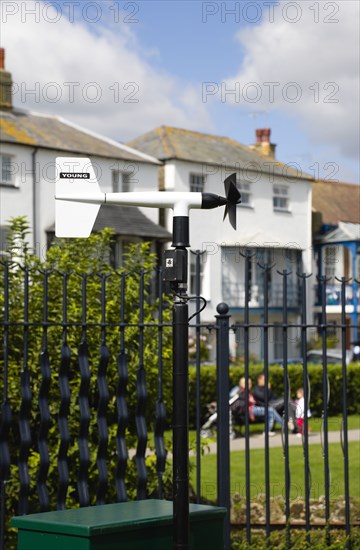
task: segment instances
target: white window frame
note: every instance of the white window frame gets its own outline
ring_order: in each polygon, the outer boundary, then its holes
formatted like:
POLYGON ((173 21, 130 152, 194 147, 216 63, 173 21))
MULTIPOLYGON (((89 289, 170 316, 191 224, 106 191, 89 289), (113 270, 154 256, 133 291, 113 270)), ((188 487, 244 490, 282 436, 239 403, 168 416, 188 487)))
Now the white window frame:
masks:
POLYGON ((0 228, 0 258, 5 257, 9 255, 9 253, 7 249, 7 237, 10 231, 10 227, 5 225, 1 225, 0 228))
POLYGON ((189 187, 191 192, 203 192, 205 187, 206 180, 206 176, 204 174, 192 172, 189 175, 189 187))
POLYGON ((253 208, 253 195, 252 186, 251 182, 237 179, 237 184, 236 182, 237 187, 241 194, 241 203, 238 205, 241 207, 253 208))
MULTIPOLYGON (((190 293, 195 295, 196 289, 196 255, 190 253, 189 258, 190 258, 189 265, 189 271, 190 293)), ((207 254, 205 251, 200 257, 200 294, 203 294, 203 285, 204 279, 205 269, 207 258, 207 254)))
POLYGON ((279 184, 273 184, 273 207, 274 211, 290 212, 290 204, 289 187, 285 185, 279 184), (283 202, 283 204, 275 204, 276 201, 283 202))
POLYGON ((131 192, 131 179, 132 173, 119 170, 112 170, 112 189, 114 193, 121 192, 131 192))
POLYGON ((8 153, 1 153, 0 156, 0 186, 9 187, 17 187, 15 179, 15 175, 12 170, 11 167, 14 161, 14 155, 12 155, 8 153), (3 178, 4 172, 4 159, 7 159, 10 168, 9 177, 6 179, 3 178))

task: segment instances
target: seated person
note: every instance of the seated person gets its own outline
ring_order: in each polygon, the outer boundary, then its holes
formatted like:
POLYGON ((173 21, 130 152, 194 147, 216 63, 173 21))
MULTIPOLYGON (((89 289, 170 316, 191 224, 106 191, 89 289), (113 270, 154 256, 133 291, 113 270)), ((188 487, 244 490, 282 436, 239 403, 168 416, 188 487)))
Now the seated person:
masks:
MULTIPOLYGON (((254 388, 252 393, 256 401, 256 405, 265 406, 265 377, 264 373, 258 374, 257 384, 254 388)), ((269 381, 268 388, 268 405, 275 409, 281 416, 284 412, 285 406, 285 401, 284 397, 278 398, 273 391, 269 381)), ((295 434, 297 430, 295 418, 295 410, 296 406, 294 402, 289 398, 288 409, 289 427, 295 434)))
MULTIPOLYGON (((242 419, 245 415, 245 377, 241 377, 239 383, 238 394, 238 398, 231 406, 231 412, 235 421, 242 419)), ((248 384, 249 391, 248 394, 248 401, 249 419, 252 421, 259 417, 265 418, 265 407, 263 406, 257 405, 253 395, 250 391, 252 384, 251 379, 249 379, 248 384)), ((273 428, 276 421, 281 427, 283 423, 282 417, 279 414, 273 407, 269 406, 268 409, 268 425, 266 429, 269 436, 275 435, 273 428)))

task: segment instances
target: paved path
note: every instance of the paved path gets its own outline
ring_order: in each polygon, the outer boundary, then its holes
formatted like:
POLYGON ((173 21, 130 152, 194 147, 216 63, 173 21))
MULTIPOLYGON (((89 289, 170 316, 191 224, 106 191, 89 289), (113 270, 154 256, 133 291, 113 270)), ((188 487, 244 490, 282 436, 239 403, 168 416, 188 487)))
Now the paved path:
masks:
MULTIPOLYGON (((264 448, 265 439, 263 434, 255 434, 250 436, 250 449, 255 449, 264 448)), ((245 450, 245 437, 240 437, 230 441, 230 451, 245 450)), ((282 443, 281 434, 279 430, 274 437, 269 437, 269 447, 281 447, 282 443)), ((340 431, 328 431, 328 443, 340 443, 340 431)), ((360 429, 348 430, 348 441, 360 441, 360 429)), ((302 439, 293 434, 289 434, 289 446, 300 446, 302 443, 302 439)), ((321 444, 320 433, 309 433, 309 444, 321 444)), ((214 455, 217 451, 217 442, 213 442, 208 444, 205 450, 205 454, 213 453, 214 455)), ((129 449, 129 458, 132 458, 136 453, 136 449, 129 449)), ((153 450, 147 449, 146 452, 146 456, 155 454, 153 450)), ((195 456, 195 450, 190 451, 190 456, 195 456)), ((171 459, 172 453, 169 452, 167 456, 171 459)))
MULTIPOLYGON (((250 435, 250 448, 255 449, 264 448, 265 438, 263 434, 250 435)), ((230 441, 230 451, 245 450, 245 437, 241 437, 230 441)), ((269 438, 269 447, 282 447, 282 440, 280 432, 277 432, 275 436, 269 438)), ((340 431, 330 431, 328 434, 328 443, 340 443, 340 431)), ((348 441, 360 441, 360 429, 348 430, 348 441)), ((302 443, 302 438, 294 434, 289 434, 289 446, 300 446, 302 443)), ((309 444, 321 444, 320 434, 319 432, 313 433, 310 432, 309 437, 309 444)), ((209 444, 210 453, 216 453, 218 443, 214 442, 209 444)))

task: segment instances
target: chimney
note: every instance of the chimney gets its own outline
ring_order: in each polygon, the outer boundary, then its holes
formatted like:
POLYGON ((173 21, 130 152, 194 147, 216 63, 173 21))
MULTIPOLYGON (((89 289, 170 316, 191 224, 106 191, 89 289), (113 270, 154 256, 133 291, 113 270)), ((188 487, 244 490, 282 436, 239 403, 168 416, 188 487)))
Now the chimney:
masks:
POLYGON ((12 110, 12 78, 11 73, 5 70, 5 52, 4 48, 0 48, 0 110, 12 110))
POLYGON ((276 145, 270 142, 271 128, 265 128, 263 129, 256 129, 256 143, 250 146, 250 148, 264 156, 273 159, 275 158, 275 151, 276 145))

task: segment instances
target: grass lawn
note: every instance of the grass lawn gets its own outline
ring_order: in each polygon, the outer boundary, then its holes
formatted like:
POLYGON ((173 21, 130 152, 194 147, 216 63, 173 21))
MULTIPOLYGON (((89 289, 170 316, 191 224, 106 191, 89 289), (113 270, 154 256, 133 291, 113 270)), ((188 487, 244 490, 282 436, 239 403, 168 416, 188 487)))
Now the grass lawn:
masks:
MULTIPOLYGON (((342 451, 339 444, 329 444, 330 480, 330 498, 335 499, 344 494, 344 472, 342 451)), ((304 468, 303 451, 301 446, 290 447, 291 499, 304 496, 304 468)), ((309 448, 309 454, 312 482, 311 497, 316 499, 324 493, 324 465, 321 446, 313 443, 309 448)), ((215 454, 207 454, 201 458, 201 495, 206 499, 216 501, 216 462, 217 458, 215 454)), ((270 496, 285 495, 284 480, 284 462, 282 448, 270 448, 270 496)), ((255 449, 250 452, 251 497, 253 498, 265 492, 264 449, 255 449)), ((240 451, 230 452, 231 494, 238 493, 245 498, 245 451, 240 451)), ((360 442, 349 442, 349 464, 350 496, 360 498, 360 442)), ((195 458, 191 457, 190 461, 192 465, 190 474, 191 484, 196 488, 196 479, 195 458)))
MULTIPOLYGON (((334 417, 328 417, 328 431, 337 431, 341 429, 342 420, 342 416, 338 416, 334 417)), ((348 430, 355 429, 360 429, 360 415, 350 415, 347 417, 348 425, 348 430)), ((317 417, 309 418, 309 425, 312 432, 319 432, 321 428, 321 418, 317 417)))
MULTIPOLYGON (((328 431, 339 431, 341 427, 342 416, 328 417, 328 431)), ((360 415, 348 415, 348 429, 360 429, 360 415)), ((320 432, 321 428, 321 418, 309 418, 309 425, 312 432, 320 432)), ((263 432, 264 427, 262 423, 250 425, 250 433, 259 433, 263 432)), ((168 449, 171 445, 172 437, 172 431, 167 429, 164 433, 165 444, 168 449)), ((189 430, 189 439, 190 447, 195 448, 196 442, 196 430, 189 430)), ((154 444, 154 433, 149 431, 148 437, 151 444, 154 444)), ((216 437, 212 440, 216 441, 216 437)))

